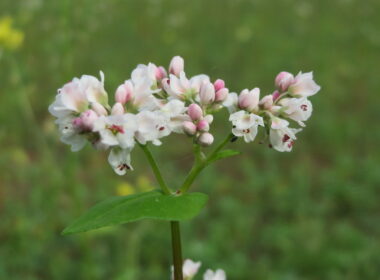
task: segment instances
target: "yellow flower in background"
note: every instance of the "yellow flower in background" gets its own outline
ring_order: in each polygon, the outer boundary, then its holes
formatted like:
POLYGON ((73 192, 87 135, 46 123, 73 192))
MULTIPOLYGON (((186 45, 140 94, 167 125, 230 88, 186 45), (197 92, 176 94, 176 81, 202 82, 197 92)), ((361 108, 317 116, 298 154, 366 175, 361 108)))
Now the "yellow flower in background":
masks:
POLYGON ((128 182, 124 182, 119 184, 118 184, 116 188, 116 192, 118 196, 125 196, 133 194, 136 192, 135 188, 130 184, 128 182))
POLYGON ((154 187, 152 183, 148 177, 143 175, 138 177, 136 183, 133 185, 127 182, 123 182, 119 183, 116 187, 116 194, 120 196, 125 196, 133 194, 139 192, 145 192, 154 189, 154 187))
POLYGON ((7 17, 0 18, 0 48, 2 47, 6 49, 13 50, 17 49, 18 48, 22 45, 24 38, 24 33, 18 29, 14 29, 12 25, 13 21, 12 17, 7 16, 7 17))

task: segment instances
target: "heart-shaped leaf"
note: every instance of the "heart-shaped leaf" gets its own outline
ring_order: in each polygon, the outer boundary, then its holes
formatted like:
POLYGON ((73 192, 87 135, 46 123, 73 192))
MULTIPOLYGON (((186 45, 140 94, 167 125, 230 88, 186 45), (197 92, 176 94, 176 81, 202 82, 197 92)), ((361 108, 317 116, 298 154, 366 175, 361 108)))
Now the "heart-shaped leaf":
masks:
POLYGON ((229 149, 224 150, 220 151, 211 157, 208 161, 208 163, 211 163, 218 160, 229 157, 237 155, 239 155, 241 152, 229 149))
POLYGON ((64 230, 62 234, 72 234, 96 229, 104 227, 126 223, 148 218, 153 219, 172 221, 179 221, 192 218, 198 214, 204 206, 208 198, 207 194, 199 193, 188 193, 181 195, 166 195, 159 191, 152 191, 127 196, 117 197, 113 197, 102 202, 89 209, 89 210, 64 230))

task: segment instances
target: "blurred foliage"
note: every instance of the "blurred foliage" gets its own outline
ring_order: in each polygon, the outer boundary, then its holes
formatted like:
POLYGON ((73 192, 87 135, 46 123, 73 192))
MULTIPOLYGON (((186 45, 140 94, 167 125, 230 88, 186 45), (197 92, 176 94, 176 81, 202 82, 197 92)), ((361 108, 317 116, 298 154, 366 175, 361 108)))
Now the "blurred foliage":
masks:
MULTIPOLYGON (((314 112, 306 130, 301 133, 292 153, 279 153, 258 144, 245 145, 239 142, 233 145, 245 153, 241 156, 219 162, 202 174, 193 189, 211 194, 210 202, 200 217, 183 224, 184 256, 203 261, 203 268, 224 268, 230 279, 255 279, 288 280, 313 279, 336 280, 379 279, 380 271, 380 161, 379 99, 380 80, 377 73, 380 60, 380 2, 376 0, 286 0, 280 1, 258 0, 176 0, 109 0, 105 1, 87 0, 1 0, 0 5, 0 140, 2 149, 0 163, 0 279, 24 280, 45 279, 145 279, 168 279, 170 262, 169 224, 145 221, 125 226, 65 237, 60 235, 61 230, 93 204, 110 196, 143 189, 155 183, 146 161, 138 148, 133 153, 134 172, 124 177, 117 177, 108 165, 105 154, 95 152, 89 147, 78 153, 73 153, 58 140, 58 135, 47 109, 59 87, 71 78, 85 73, 96 75, 102 69, 106 74, 106 86, 111 96, 119 83, 127 79, 137 63, 155 62, 166 66, 173 55, 183 55, 189 75, 206 72, 214 78, 224 77, 229 88, 237 91, 247 87, 260 86, 264 95, 272 90, 274 77, 281 69, 293 72, 314 70, 316 79, 322 86, 322 92, 313 98, 314 112), (147 177, 150 183, 138 184, 139 176, 147 177)), ((173 186, 178 186, 192 162, 189 143, 184 136, 168 137, 162 148, 154 149, 164 173, 173 186)), ((214 128, 217 140, 222 138, 228 129, 223 121, 214 128)))

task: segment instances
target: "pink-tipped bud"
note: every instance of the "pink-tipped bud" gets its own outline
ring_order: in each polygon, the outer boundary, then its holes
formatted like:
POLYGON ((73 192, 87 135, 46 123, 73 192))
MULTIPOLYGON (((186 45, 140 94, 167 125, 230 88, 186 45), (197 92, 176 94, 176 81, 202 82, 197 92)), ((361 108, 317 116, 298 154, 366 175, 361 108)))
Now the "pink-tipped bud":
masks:
POLYGON ((91 102, 91 106, 92 110, 93 110, 100 116, 104 115, 105 117, 108 114, 106 108, 105 110, 104 106, 97 102, 93 102, 92 104, 91 102))
POLYGON ((221 102, 225 101, 228 96, 229 90, 226 88, 221 88, 223 89, 219 89, 215 94, 215 101, 217 102, 221 102))
POLYGON ((259 105, 263 107, 263 108, 267 110, 271 109, 271 108, 273 105, 273 96, 271 95, 267 95, 263 97, 259 103, 259 105))
POLYGON ((209 146, 213 143, 214 139, 213 135, 207 132, 205 132, 201 134, 198 139, 198 143, 203 146, 205 147, 209 146))
POLYGON ((160 81, 161 79, 162 81, 162 79, 167 77, 167 73, 164 67, 162 66, 158 66, 160 67, 157 67, 155 71, 155 75, 156 79, 160 81))
POLYGON ((254 89, 250 91, 247 89, 243 90, 240 94, 238 98, 238 104, 241 109, 245 109, 249 111, 256 109, 258 105, 259 101, 260 90, 258 88, 254 88, 254 89))
POLYGON ((216 92, 225 87, 225 82, 223 80, 219 79, 217 79, 214 83, 214 87, 216 92))
POLYGON ((203 120, 205 119, 201 120, 200 120, 197 125, 197 129, 198 131, 202 131, 205 132, 209 130, 209 122, 208 124, 207 120, 203 120))
POLYGON ((115 94, 115 98, 116 102, 118 102, 124 105, 125 104, 132 98, 133 94, 133 85, 131 81, 126 81, 126 82, 118 87, 115 94))
POLYGON ((203 112, 200 106, 196 104, 192 103, 188 108, 188 114, 193 121, 195 121, 201 119, 203 115, 203 112))
POLYGON ((200 88, 199 96, 200 98, 200 103, 205 105, 210 104, 215 101, 215 91, 214 86, 210 83, 206 82, 208 83, 203 83, 200 88))
POLYGON ((75 128, 82 132, 88 132, 92 131, 95 120, 99 117, 98 116, 96 112, 92 110, 88 110, 84 112, 78 117, 73 120, 73 124, 75 128))
POLYGON ((174 56, 171 61, 169 67, 169 72, 174 75, 179 76, 180 72, 182 72, 184 69, 184 59, 182 57, 178 56, 174 56))
POLYGON ((272 94, 273 101, 275 101, 279 98, 280 94, 280 92, 276 90, 276 92, 275 90, 272 94))
POLYGON ((183 124, 183 131, 189 136, 191 136, 195 134, 196 133, 196 129, 197 129, 195 124, 189 121, 185 121, 183 124))
POLYGON ((275 84, 278 89, 282 92, 285 92, 294 81, 294 77, 291 73, 283 71, 278 74, 275 79, 275 84))
POLYGON ((124 106, 120 103, 118 102, 112 107, 111 114, 112 115, 123 115, 125 112, 124 106))

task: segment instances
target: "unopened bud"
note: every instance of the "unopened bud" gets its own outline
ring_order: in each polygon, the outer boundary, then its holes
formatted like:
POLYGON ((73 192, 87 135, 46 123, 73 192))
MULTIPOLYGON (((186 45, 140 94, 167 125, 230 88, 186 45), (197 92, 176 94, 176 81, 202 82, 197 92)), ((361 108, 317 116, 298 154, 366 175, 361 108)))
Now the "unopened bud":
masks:
POLYGON ((267 110, 271 108, 273 104, 273 97, 270 93, 270 95, 267 95, 263 97, 259 103, 261 107, 262 106, 264 109, 268 109, 267 110))
POLYGON ((197 129, 198 131, 202 131, 205 132, 209 130, 209 124, 206 120, 202 119, 204 120, 199 121, 197 125, 197 129))
POLYGON ((183 130, 187 135, 191 136, 195 134, 197 129, 195 124, 189 121, 185 121, 183 124, 183 130))
POLYGON ((250 91, 247 89, 243 90, 239 96, 238 99, 238 104, 241 109, 245 109, 250 111, 256 109, 258 105, 260 92, 259 88, 254 88, 254 89, 250 91))
POLYGON ((75 128, 82 132, 87 132, 92 131, 95 120, 99 117, 98 116, 96 112, 92 110, 87 110, 80 115, 80 117, 78 117, 73 120, 73 124, 75 128))
POLYGON ((215 94, 215 101, 217 102, 221 102, 225 101, 228 96, 228 94, 229 92, 227 88, 221 88, 223 89, 219 89, 215 94))
POLYGON ((162 79, 167 77, 167 73, 164 67, 162 66, 160 66, 156 68, 155 72, 155 76, 157 80, 162 80, 162 79))
POLYGON ((277 90, 272 93, 273 101, 275 101, 279 98, 280 94, 281 93, 277 90))
POLYGON ((198 120, 202 118, 203 114, 202 110, 200 106, 194 103, 188 107, 188 114, 193 121, 194 121, 198 120))
POLYGON ((179 76, 180 72, 182 72, 184 69, 184 59, 182 57, 178 56, 174 56, 171 61, 169 67, 169 72, 174 75, 179 76))
POLYGON ((213 135, 207 132, 205 132, 201 134, 198 139, 198 143, 203 146, 205 147, 209 146, 213 143, 214 139, 213 135))
POLYGON ((124 105, 125 104, 132 98, 133 92, 133 86, 131 82, 132 81, 126 81, 126 82, 118 87, 115 94, 115 98, 116 102, 118 102, 124 105))
POLYGON ((223 80, 219 79, 217 79, 214 83, 214 87, 216 92, 220 90, 221 89, 225 88, 225 82, 223 80))
POLYGON ((104 106, 99 103, 95 102, 91 103, 91 107, 93 111, 94 110, 99 116, 105 115, 104 116, 108 114, 106 108, 105 110, 104 106))
POLYGON ((294 77, 291 73, 283 71, 278 74, 275 79, 275 84, 278 89, 282 92, 285 92, 294 81, 294 77))
POLYGON ((122 103, 117 102, 112 108, 111 113, 111 115, 123 115, 125 113, 124 106, 123 107, 122 103))
POLYGON ((201 104, 211 104, 215 99, 215 91, 214 86, 210 83, 205 83, 201 85, 199 95, 201 104))

